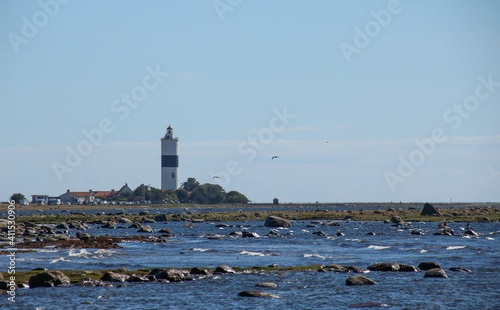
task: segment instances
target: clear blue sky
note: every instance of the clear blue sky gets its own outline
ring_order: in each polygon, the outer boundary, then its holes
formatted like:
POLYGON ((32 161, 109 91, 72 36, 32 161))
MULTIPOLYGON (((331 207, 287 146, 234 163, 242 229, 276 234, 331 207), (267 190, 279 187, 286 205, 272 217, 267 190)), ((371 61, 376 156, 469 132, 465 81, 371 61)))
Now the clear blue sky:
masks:
POLYGON ((127 182, 133 188, 142 183, 160 187, 160 140, 169 124, 179 138, 180 182, 194 176, 200 183, 214 182, 213 175, 227 176, 218 181, 228 190, 239 190, 254 202, 270 202, 275 196, 284 202, 447 201, 500 201, 500 1, 265 1, 69 1, 0 1, 0 201, 6 201, 12 193, 59 195, 70 189, 76 191, 117 189, 127 182), (69 150, 77 151, 79 145, 80 160, 68 161, 69 150), (94 133, 94 143, 83 131, 94 133))

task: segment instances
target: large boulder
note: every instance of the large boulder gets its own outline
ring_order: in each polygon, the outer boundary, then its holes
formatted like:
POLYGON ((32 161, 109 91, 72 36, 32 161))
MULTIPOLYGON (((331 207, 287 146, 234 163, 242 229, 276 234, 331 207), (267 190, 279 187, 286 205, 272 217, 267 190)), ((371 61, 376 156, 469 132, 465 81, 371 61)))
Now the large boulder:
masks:
POLYGON ((378 284, 378 283, 372 280, 367 277, 360 275, 355 275, 346 279, 346 285, 371 285, 378 284))
POLYGON ((440 212, 434 206, 429 203, 425 203, 421 213, 421 215, 439 216, 442 216, 440 212))
POLYGON ((163 222, 167 221, 167 214, 159 214, 155 216, 154 220, 157 221, 161 221, 163 222))
POLYGON ((111 271, 108 271, 102 276, 100 280, 104 281, 113 282, 124 282, 128 280, 130 276, 126 274, 123 274, 111 271))
POLYGON ((292 226, 291 222, 286 219, 276 216, 269 216, 266 220, 264 226, 269 227, 292 227, 292 226))
POLYGON ((270 293, 254 290, 248 290, 238 293, 238 296, 245 297, 252 297, 271 298, 279 298, 279 296, 270 293))
POLYGON ((149 273, 148 277, 153 275, 156 279, 161 280, 166 280, 170 282, 178 282, 183 281, 185 280, 185 276, 183 271, 179 269, 175 268, 163 268, 159 269, 154 269, 149 273))
POLYGON ((236 273, 232 268, 226 265, 220 265, 222 266, 218 266, 215 270, 214 273, 236 273))
POLYGON ((33 276, 29 280, 29 284, 30 288, 41 287, 67 286, 70 285, 70 278, 60 271, 46 271, 48 272, 43 272, 33 276))

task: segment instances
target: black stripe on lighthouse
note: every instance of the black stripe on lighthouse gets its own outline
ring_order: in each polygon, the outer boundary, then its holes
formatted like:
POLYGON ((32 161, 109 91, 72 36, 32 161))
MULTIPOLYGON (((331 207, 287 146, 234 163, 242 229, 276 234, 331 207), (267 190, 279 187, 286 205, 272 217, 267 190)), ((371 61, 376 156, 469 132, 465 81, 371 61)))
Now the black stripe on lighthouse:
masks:
POLYGON ((164 167, 178 167, 178 155, 162 155, 162 161, 161 166, 164 167))

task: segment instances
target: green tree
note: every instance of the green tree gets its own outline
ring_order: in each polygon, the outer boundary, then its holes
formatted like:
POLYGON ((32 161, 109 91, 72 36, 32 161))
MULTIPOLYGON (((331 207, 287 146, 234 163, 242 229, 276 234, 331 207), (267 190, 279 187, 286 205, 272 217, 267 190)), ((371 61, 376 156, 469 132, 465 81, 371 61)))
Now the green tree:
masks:
POLYGON ((160 200, 164 201, 166 199, 174 202, 179 200, 177 195, 176 192, 177 191, 169 190, 164 190, 162 194, 162 199, 160 200))
POLYGON ((225 202, 230 203, 237 203, 246 204, 250 201, 249 200, 246 196, 241 193, 237 191, 231 191, 227 193, 225 200, 225 202))
POLYGON ((175 193, 177 197, 180 202, 187 202, 189 197, 188 191, 182 188, 180 188, 176 190, 175 193))
POLYGON ((190 200, 194 203, 201 204, 217 204, 223 202, 225 198, 226 194, 224 189, 220 185, 214 184, 207 183, 200 185, 194 189, 190 196, 190 200))
POLYGON ((10 200, 14 200, 15 202, 15 203, 19 204, 21 199, 25 199, 25 196, 23 194, 19 193, 14 193, 10 198, 10 200))
POLYGON ((192 191, 194 191, 199 185, 200 187, 200 183, 194 178, 189 177, 186 182, 184 182, 182 183, 180 188, 185 190, 189 192, 192 191))

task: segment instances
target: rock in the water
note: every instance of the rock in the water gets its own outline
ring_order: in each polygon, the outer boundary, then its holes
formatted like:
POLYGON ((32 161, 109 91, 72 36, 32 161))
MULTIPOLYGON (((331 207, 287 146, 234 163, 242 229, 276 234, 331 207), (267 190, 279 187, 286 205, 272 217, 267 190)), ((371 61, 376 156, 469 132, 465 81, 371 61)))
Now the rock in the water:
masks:
POLYGON ((479 236, 479 234, 471 229, 467 229, 469 230, 464 231, 464 235, 475 236, 475 237, 479 236))
MULTIPOLYGON (((369 273, 370 271, 370 270, 362 268, 355 266, 349 266, 345 267, 345 268, 346 273, 347 272, 364 273, 369 273)), ((344 267, 341 266, 342 269, 344 269, 344 267)))
POLYGON ((208 275, 211 273, 208 270, 199 268, 197 267, 195 267, 191 269, 190 274, 204 275, 208 275))
POLYGON ((238 296, 245 297, 252 297, 271 298, 279 298, 279 296, 265 292, 253 290, 248 290, 238 293, 238 296))
POLYGON ((367 277, 360 275, 355 275, 346 279, 346 285, 371 285, 378 284, 378 283, 372 280, 367 277))
POLYGON ((472 270, 461 267, 453 267, 449 268, 450 271, 465 272, 472 272, 470 271, 472 270))
POLYGON ((48 272, 43 272, 33 276, 29 280, 29 284, 30 288, 41 287, 67 286, 70 285, 70 279, 65 274, 60 271, 46 271, 48 272))
POLYGON ((152 233, 153 231, 153 229, 148 225, 144 226, 143 226, 137 231, 139 232, 152 233))
POLYGON ((321 231, 316 231, 314 232, 313 233, 313 234, 318 236, 322 236, 326 237, 327 235, 325 232, 321 231))
POLYGON ((150 212, 148 211, 141 211, 137 214, 140 216, 145 216, 150 215, 150 212))
POLYGON ((158 214, 160 215, 156 215, 154 219, 156 221, 160 221, 164 222, 167 221, 167 215, 165 214, 158 214))
POLYGON ((444 228, 446 229, 442 229, 435 233, 434 234, 434 235, 438 235, 451 236, 455 235, 455 234, 453 230, 454 229, 448 228, 444 228))
POLYGON ((124 282, 128 280, 130 276, 126 274, 123 274, 111 271, 109 271, 105 273, 101 278, 102 281, 115 282, 124 282))
POLYGON ((425 203, 421 213, 421 215, 439 216, 442 216, 440 212, 434 206, 429 203, 425 203))
POLYGON ((424 276, 425 277, 434 277, 443 278, 447 278, 447 276, 444 270, 440 268, 432 268, 434 269, 427 270, 424 276))
POLYGON ((286 219, 276 216, 269 216, 266 220, 264 226, 269 227, 292 227, 292 226, 291 222, 286 219))
POLYGON ((183 271, 179 269, 175 268, 169 268, 165 269, 161 268, 163 269, 153 269, 148 276, 153 276, 157 279, 160 280, 165 279, 163 280, 167 280, 170 282, 178 282, 183 281, 185 280, 185 276, 183 271))
POLYGON ((350 305, 349 308, 359 308, 376 307, 384 307, 388 306, 387 304, 374 302, 367 302, 365 303, 361 303, 350 305))
POLYGON ((111 287, 114 285, 105 282, 101 280, 97 280, 90 278, 85 278, 75 284, 76 286, 85 287, 93 287, 97 286, 102 287, 111 287))
POLYGON ((394 271, 411 272, 415 272, 420 270, 415 266, 398 263, 377 263, 372 265, 371 265, 367 268, 372 271, 394 271))
POLYGON ((412 230, 411 233, 413 235, 424 235, 424 233, 420 231, 416 230, 412 230))
POLYGON ((132 221, 127 218, 123 217, 124 218, 120 218, 118 221, 118 223, 123 223, 121 224, 126 223, 133 223, 132 221))
POLYGON ((405 222, 401 219, 402 218, 398 216, 394 216, 391 218, 391 222, 396 224, 400 224, 405 222))
POLYGON ((151 281, 149 279, 149 278, 143 275, 131 275, 128 279, 127 281, 130 282, 137 282, 142 283, 151 281))
POLYGON ((221 265, 216 268, 214 272, 217 273, 236 273, 232 268, 226 265, 221 265))
POLYGON ((243 231, 242 233, 242 237, 247 238, 251 238, 260 237, 257 233, 253 232, 243 231))
POLYGON ((90 241, 92 237, 90 234, 83 232, 79 231, 78 233, 77 231, 76 237, 81 240, 84 241, 90 241))
POLYGON ((421 262, 418 266, 418 268, 425 271, 428 270, 436 268, 441 268, 439 264, 434 262, 421 262))
POLYGON ((323 226, 340 226, 340 222, 334 221, 331 221, 323 223, 323 226))
POLYGON ((256 285, 256 286, 263 287, 278 287, 278 284, 270 282, 262 282, 257 284, 256 285))

